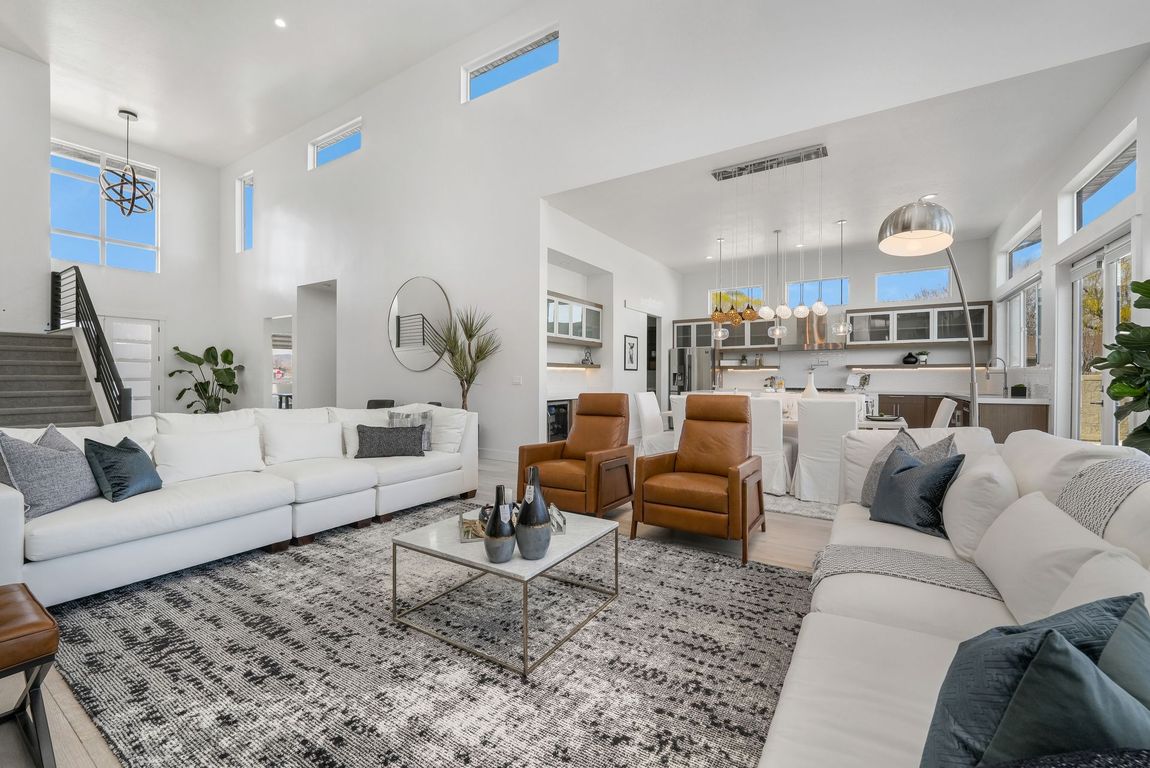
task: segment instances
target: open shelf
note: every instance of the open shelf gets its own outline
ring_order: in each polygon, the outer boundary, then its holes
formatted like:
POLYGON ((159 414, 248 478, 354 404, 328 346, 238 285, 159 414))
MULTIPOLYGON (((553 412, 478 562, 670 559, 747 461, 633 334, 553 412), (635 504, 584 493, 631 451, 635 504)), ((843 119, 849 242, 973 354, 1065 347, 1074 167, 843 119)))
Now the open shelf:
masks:
MULTIPOLYGON (((890 370, 918 370, 922 369, 941 370, 968 370, 970 365, 961 363, 931 364, 889 364, 885 365, 849 366, 850 370, 856 372, 864 372, 890 370)), ((976 370, 986 370, 987 365, 976 365, 976 370)))
POLYGON ((571 363, 549 362, 547 364, 547 368, 558 369, 600 369, 601 365, 597 363, 593 364, 571 363))

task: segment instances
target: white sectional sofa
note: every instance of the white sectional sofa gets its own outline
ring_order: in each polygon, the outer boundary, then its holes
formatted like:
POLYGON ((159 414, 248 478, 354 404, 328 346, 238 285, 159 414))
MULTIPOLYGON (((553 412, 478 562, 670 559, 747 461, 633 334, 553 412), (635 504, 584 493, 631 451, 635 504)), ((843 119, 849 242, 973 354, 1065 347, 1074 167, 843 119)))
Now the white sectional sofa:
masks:
MULTIPOLYGON (((315 533, 346 524, 367 522, 422 503, 474 494, 478 484, 478 414, 416 403, 395 410, 432 412, 432 449, 422 457, 357 458, 356 424, 387 425, 387 410, 309 409, 292 410, 250 409, 215 415, 164 414, 98 427, 59 430, 81 448, 86 437, 112 444, 127 436, 152 455, 165 487, 115 503, 96 498, 26 521, 22 496, 10 486, 0 484, 0 583, 25 582, 43 604, 52 605, 256 548, 310 542, 315 533)), ((43 430, 3 430, 17 439, 34 441, 43 430)))
MULTIPOLYGON (((823 579, 812 595, 812 611, 804 620, 759 768, 918 768, 940 688, 959 643, 996 626, 1025 623, 1001 601, 943 587, 877 574, 845 573, 823 579)), ((976 530, 997 519, 1001 506, 1038 491, 1053 502, 1064 484, 1085 466, 1110 458, 1141 456, 1132 449, 1093 446, 1032 431, 1015 433, 998 447, 985 429, 962 428, 946 430, 909 430, 921 446, 954 432, 958 451, 968 456, 947 497, 944 512, 948 529, 959 530, 969 521, 976 530), (995 473, 995 483, 977 483, 973 475, 959 488, 967 472, 995 473)), ((1044 616, 1100 597, 1146 590, 1150 577, 1150 485, 1142 485, 1118 509, 1104 533, 1105 543, 1125 548, 1100 557, 1043 585, 1061 596, 1054 605, 1035 612, 1044 616), (1096 576, 1117 561, 1124 569, 1122 578, 1096 576)), ((877 452, 893 435, 875 429, 849 433, 844 440, 840 505, 829 542, 834 545, 893 547, 972 561, 970 535, 955 543, 899 526, 869 520, 869 511, 858 504, 862 482, 877 452)), ((1043 530, 1019 538, 1019 551, 1043 547, 1043 530)), ((988 570, 987 574, 1005 597, 1008 593, 988 570)), ((1075 529, 1087 530, 1066 516, 1075 529)))

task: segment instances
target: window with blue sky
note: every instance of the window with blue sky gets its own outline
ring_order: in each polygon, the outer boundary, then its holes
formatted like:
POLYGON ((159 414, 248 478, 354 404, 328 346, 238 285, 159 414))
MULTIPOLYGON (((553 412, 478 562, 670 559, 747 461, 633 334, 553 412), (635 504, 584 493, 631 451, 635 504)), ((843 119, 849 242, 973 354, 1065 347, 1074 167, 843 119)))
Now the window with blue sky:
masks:
MULTIPOLYGON (((830 307, 849 304, 849 278, 843 277, 823 278, 821 298, 823 302, 830 307)), ((818 279, 801 282, 802 290, 800 296, 800 283, 796 281, 787 284, 787 303, 793 307, 801 303, 810 306, 820 299, 820 283, 818 279)))
POLYGON ((247 251, 252 249, 254 245, 254 175, 250 173, 238 178, 239 206, 240 204, 239 230, 237 239, 240 251, 247 251))
POLYGON ((1042 251, 1041 225, 1039 225, 1008 252, 1008 272, 1011 277, 1019 273, 1030 265, 1040 260, 1042 251))
POLYGON ((310 168, 315 169, 360 150, 362 146, 362 119, 357 119, 310 143, 310 168))
POLYGON ((949 298, 951 294, 951 271, 947 267, 883 273, 876 274, 876 301, 885 303, 926 301, 949 298))
POLYGON ((1136 186, 1136 142, 1130 145, 1076 193, 1076 219, 1077 229, 1082 229, 1134 193, 1136 186))
MULTIPOLYGON (((51 148, 50 167, 50 250, 52 259, 148 272, 158 272, 158 210, 124 216, 116 205, 103 199, 99 184, 100 170, 107 161, 114 165, 118 162, 98 152, 54 141, 51 148)), ((158 173, 156 169, 133 162, 137 175, 156 184, 156 210, 159 205, 158 173)))
POLYGON ((466 100, 473 100, 559 62, 559 34, 556 30, 468 72, 466 100))

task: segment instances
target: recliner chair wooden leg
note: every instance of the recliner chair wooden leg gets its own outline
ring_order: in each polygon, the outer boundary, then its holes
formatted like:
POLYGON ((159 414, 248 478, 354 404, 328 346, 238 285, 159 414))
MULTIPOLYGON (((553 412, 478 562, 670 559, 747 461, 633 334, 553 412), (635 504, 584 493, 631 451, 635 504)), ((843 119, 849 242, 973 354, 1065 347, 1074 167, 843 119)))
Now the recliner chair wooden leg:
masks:
POLYGON ((477 488, 469 491, 459 494, 459 499, 464 500, 475 498, 477 494, 477 488))
POLYGON ((632 516, 630 535, 630 539, 636 539, 637 527, 638 521, 632 516))

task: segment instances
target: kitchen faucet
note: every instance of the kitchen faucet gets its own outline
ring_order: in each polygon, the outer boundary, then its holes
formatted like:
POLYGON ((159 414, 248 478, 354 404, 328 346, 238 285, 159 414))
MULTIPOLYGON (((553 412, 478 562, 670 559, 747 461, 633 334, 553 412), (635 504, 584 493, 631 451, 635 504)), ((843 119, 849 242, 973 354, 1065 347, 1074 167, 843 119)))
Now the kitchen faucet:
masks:
POLYGON ((1000 357, 995 357, 987 362, 986 367, 986 378, 989 382, 991 378, 991 365, 996 361, 1002 362, 1003 372, 1003 383, 1002 394, 1003 398, 1009 398, 1008 375, 1008 369, 1006 361, 1000 357))

